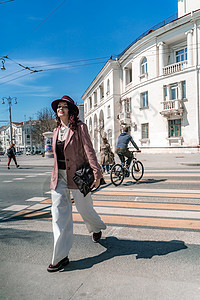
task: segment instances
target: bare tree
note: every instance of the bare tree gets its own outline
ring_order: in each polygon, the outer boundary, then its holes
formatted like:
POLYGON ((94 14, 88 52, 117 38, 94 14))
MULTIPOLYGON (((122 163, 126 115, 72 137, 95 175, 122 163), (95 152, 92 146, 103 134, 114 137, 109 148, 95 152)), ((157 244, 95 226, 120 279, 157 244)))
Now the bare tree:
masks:
POLYGON ((56 126, 55 117, 51 109, 49 108, 44 108, 40 111, 38 111, 37 116, 37 121, 33 122, 32 131, 32 136, 35 143, 44 145, 44 140, 43 133, 46 132, 53 131, 56 126))

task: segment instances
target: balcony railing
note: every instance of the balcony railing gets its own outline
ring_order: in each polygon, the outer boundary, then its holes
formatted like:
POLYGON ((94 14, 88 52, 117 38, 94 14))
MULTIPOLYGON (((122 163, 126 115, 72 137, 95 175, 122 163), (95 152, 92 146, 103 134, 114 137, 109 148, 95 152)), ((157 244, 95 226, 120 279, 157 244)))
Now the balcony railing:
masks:
POLYGON ((183 112, 183 107, 182 100, 178 99, 174 99, 176 100, 170 100, 161 102, 163 105, 163 110, 159 113, 162 113, 160 114, 167 117, 170 116, 182 116, 183 112))
POLYGON ((120 113, 119 118, 121 124, 130 124, 131 123, 131 119, 130 112, 122 112, 124 113, 120 113))
POLYGON ((173 73, 178 72, 182 70, 186 67, 187 63, 187 61, 180 61, 182 62, 175 63, 164 67, 163 70, 163 74, 166 75, 173 73))

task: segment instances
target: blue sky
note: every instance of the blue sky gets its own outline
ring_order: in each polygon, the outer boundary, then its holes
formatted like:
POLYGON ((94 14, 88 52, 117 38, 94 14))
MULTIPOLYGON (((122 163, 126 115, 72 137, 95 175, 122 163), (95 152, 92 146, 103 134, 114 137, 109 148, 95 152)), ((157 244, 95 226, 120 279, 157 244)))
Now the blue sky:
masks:
MULTIPOLYGON (((8 56, 5 62, 6 71, 0 70, 0 97, 17 97, 18 105, 12 104, 12 121, 19 122, 31 118, 36 119, 36 113, 45 107, 49 107, 52 101, 66 94, 70 95, 77 103, 83 103, 81 97, 94 78, 110 56, 119 54, 136 38, 151 27, 173 15, 177 12, 177 0, 170 0, 164 1, 158 0, 128 1, 108 0, 97 1, 88 0, 84 1, 62 0, 16 0, 8 2, 0 1, 0 9, 1 13, 0 24, 1 31, 0 56, 8 56), (33 73, 20 67, 19 64, 29 68, 34 66, 33 70, 46 70, 33 73), (102 57, 104 58, 97 60, 89 60, 102 57)), ((8 120, 8 103, 2 105, 0 101, 0 120, 8 120)), ((0 122, 0 127, 7 123, 0 122)))

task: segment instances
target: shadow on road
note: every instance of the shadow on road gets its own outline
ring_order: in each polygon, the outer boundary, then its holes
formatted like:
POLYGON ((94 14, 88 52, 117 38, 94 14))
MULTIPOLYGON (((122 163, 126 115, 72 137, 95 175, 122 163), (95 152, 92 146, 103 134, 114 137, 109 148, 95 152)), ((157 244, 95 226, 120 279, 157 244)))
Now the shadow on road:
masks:
POLYGON ((187 247, 183 241, 174 240, 170 241, 148 241, 122 240, 115 237, 108 237, 105 239, 101 239, 100 244, 107 250, 102 253, 96 256, 86 258, 70 262, 69 266, 65 267, 65 269, 61 272, 67 271, 71 271, 79 269, 86 269, 90 268, 94 265, 113 258, 119 256, 132 255, 136 255, 136 259, 150 259, 154 256, 159 256, 166 255, 170 253, 182 250, 187 249, 187 247))
POLYGON ((147 179, 139 181, 131 181, 131 180, 124 183, 121 185, 124 186, 136 185, 145 184, 151 184, 160 182, 164 182, 168 180, 166 179, 154 179, 148 178, 150 179, 147 179))

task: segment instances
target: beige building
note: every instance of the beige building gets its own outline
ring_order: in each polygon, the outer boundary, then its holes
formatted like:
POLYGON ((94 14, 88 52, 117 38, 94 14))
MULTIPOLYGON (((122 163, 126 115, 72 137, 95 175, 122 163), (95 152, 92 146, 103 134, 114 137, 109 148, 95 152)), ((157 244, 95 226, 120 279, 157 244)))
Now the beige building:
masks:
POLYGON ((85 118, 96 152, 100 151, 101 135, 106 135, 114 151, 118 136, 123 126, 130 126, 132 136, 140 148, 148 152, 198 152, 200 145, 200 86, 199 81, 200 59, 200 0, 178 0, 178 16, 174 16, 147 31, 137 39, 118 56, 110 58, 87 89, 83 95, 85 118))

